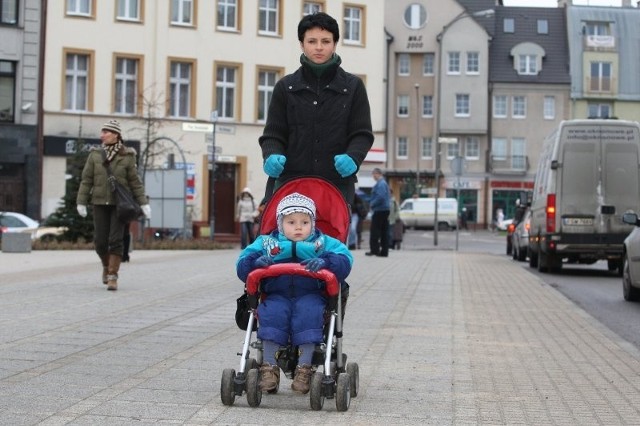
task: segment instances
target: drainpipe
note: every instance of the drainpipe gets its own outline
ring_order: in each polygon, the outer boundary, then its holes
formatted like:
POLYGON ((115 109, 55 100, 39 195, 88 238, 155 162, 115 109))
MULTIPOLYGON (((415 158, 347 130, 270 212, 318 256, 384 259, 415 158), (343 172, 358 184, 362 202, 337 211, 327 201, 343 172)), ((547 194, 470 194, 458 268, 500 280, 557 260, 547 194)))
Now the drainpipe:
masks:
POLYGON ((46 38, 47 6, 48 0, 41 1, 39 42, 38 73, 37 106, 36 130, 38 165, 38 188, 36 192, 38 201, 37 203, 39 220, 41 219, 42 213, 43 179, 44 144, 43 140, 44 126, 43 120, 44 112, 43 103, 44 81, 45 48, 46 38))
POLYGON ((391 62, 390 57, 391 45, 395 38, 385 29, 386 43, 386 68, 385 109, 385 140, 386 166, 387 171, 393 167, 391 163, 393 156, 389 154, 391 148, 390 135, 390 118, 389 109, 390 101, 389 103, 390 89, 390 70, 391 62))

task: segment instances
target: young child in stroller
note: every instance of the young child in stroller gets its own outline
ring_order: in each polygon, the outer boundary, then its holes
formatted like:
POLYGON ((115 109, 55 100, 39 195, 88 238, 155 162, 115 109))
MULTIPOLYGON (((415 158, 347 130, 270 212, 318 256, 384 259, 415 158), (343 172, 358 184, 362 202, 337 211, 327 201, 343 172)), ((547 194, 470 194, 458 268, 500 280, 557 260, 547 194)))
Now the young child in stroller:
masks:
MULTIPOLYGON (((313 373, 312 358, 316 344, 322 343, 326 299, 323 292, 323 283, 317 279, 296 275, 285 275, 265 279, 262 284, 262 292, 267 295, 258 306, 257 315, 259 322, 257 337, 263 341, 263 363, 260 368, 260 390, 268 392, 277 389, 279 385, 280 371, 276 359, 278 351, 290 344, 298 348, 298 362, 291 387, 295 392, 309 393, 310 378, 313 373)), ((277 229, 267 235, 261 235, 242 251, 237 262, 237 275, 245 283, 251 270, 263 268, 275 263, 301 262, 309 270, 315 272, 325 268, 333 272, 338 280, 343 281, 351 271, 353 258, 346 245, 337 239, 323 233, 315 227, 316 207, 313 199, 298 193, 293 193, 282 198, 276 209, 277 229)))

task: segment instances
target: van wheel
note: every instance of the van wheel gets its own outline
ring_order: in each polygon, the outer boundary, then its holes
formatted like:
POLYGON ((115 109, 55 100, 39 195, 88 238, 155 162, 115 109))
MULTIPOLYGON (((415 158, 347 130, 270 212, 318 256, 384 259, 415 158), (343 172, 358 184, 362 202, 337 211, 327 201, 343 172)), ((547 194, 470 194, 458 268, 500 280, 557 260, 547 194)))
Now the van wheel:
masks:
POLYGON ((538 254, 538 258, 537 267, 539 272, 544 273, 548 272, 548 259, 547 255, 541 252, 538 254))
POLYGON ((449 231, 450 229, 449 224, 445 222, 439 222, 438 225, 438 230, 441 231, 449 231))
POLYGON ((622 259, 619 259, 615 260, 609 260, 607 261, 608 265, 608 270, 615 273, 618 276, 622 277, 623 275, 623 268, 624 268, 622 259))
POLYGON ((532 268, 537 268, 538 262, 538 257, 537 253, 534 253, 530 248, 529 251, 529 266, 532 268))

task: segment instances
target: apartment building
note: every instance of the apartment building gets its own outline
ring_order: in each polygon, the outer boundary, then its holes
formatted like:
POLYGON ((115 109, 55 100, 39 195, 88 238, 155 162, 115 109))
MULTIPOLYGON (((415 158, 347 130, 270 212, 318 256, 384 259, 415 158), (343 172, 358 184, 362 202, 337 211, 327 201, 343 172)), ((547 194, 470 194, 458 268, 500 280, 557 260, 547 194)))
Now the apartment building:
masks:
POLYGON ((23 212, 34 218, 40 217, 40 193, 41 189, 39 133, 39 86, 41 70, 40 64, 41 28, 41 0, 0 0, 0 211, 14 211, 23 212))
MULTIPOLYGON (((335 17, 341 25, 341 37, 337 49, 345 69, 361 77, 368 88, 377 150, 384 150, 384 28, 381 1, 213 0, 67 0, 48 3, 43 106, 44 160, 43 215, 51 213, 64 193, 67 161, 79 139, 88 144, 98 143, 100 127, 107 119, 116 118, 121 121, 125 139, 139 150, 147 160, 146 167, 162 169, 173 167, 187 170, 187 208, 190 221, 206 223, 214 205, 216 233, 235 233, 235 197, 248 185, 259 200, 266 183, 258 141, 266 118, 267 108, 275 81, 298 68, 301 51, 297 35, 297 24, 304 14, 322 10, 335 17), (215 174, 211 180, 210 159, 215 150, 215 174), (212 204, 210 182, 214 181, 212 204)), ((382 164, 374 156, 360 172, 368 178, 371 166, 382 164)))
POLYGON ((490 98, 490 147, 488 159, 488 174, 490 191, 487 195, 488 211, 494 214, 500 208, 507 217, 513 217, 517 199, 521 198, 522 191, 532 191, 536 168, 543 140, 563 120, 571 117, 571 105, 569 97, 571 80, 564 8, 501 7, 496 9, 495 28, 490 50, 489 94, 490 98))

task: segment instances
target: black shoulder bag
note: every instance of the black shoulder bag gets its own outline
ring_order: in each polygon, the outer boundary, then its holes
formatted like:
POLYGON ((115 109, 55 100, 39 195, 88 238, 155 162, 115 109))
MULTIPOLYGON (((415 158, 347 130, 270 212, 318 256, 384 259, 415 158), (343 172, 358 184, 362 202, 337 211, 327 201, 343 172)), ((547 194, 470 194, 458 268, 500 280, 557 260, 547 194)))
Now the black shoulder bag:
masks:
POLYGON ((123 223, 127 223, 141 218, 144 214, 140 206, 131 193, 125 186, 118 182, 113 173, 110 164, 106 159, 106 153, 102 150, 102 155, 104 160, 104 164, 107 170, 108 180, 111 186, 111 191, 115 193, 116 198, 117 214, 118 219, 123 223))

